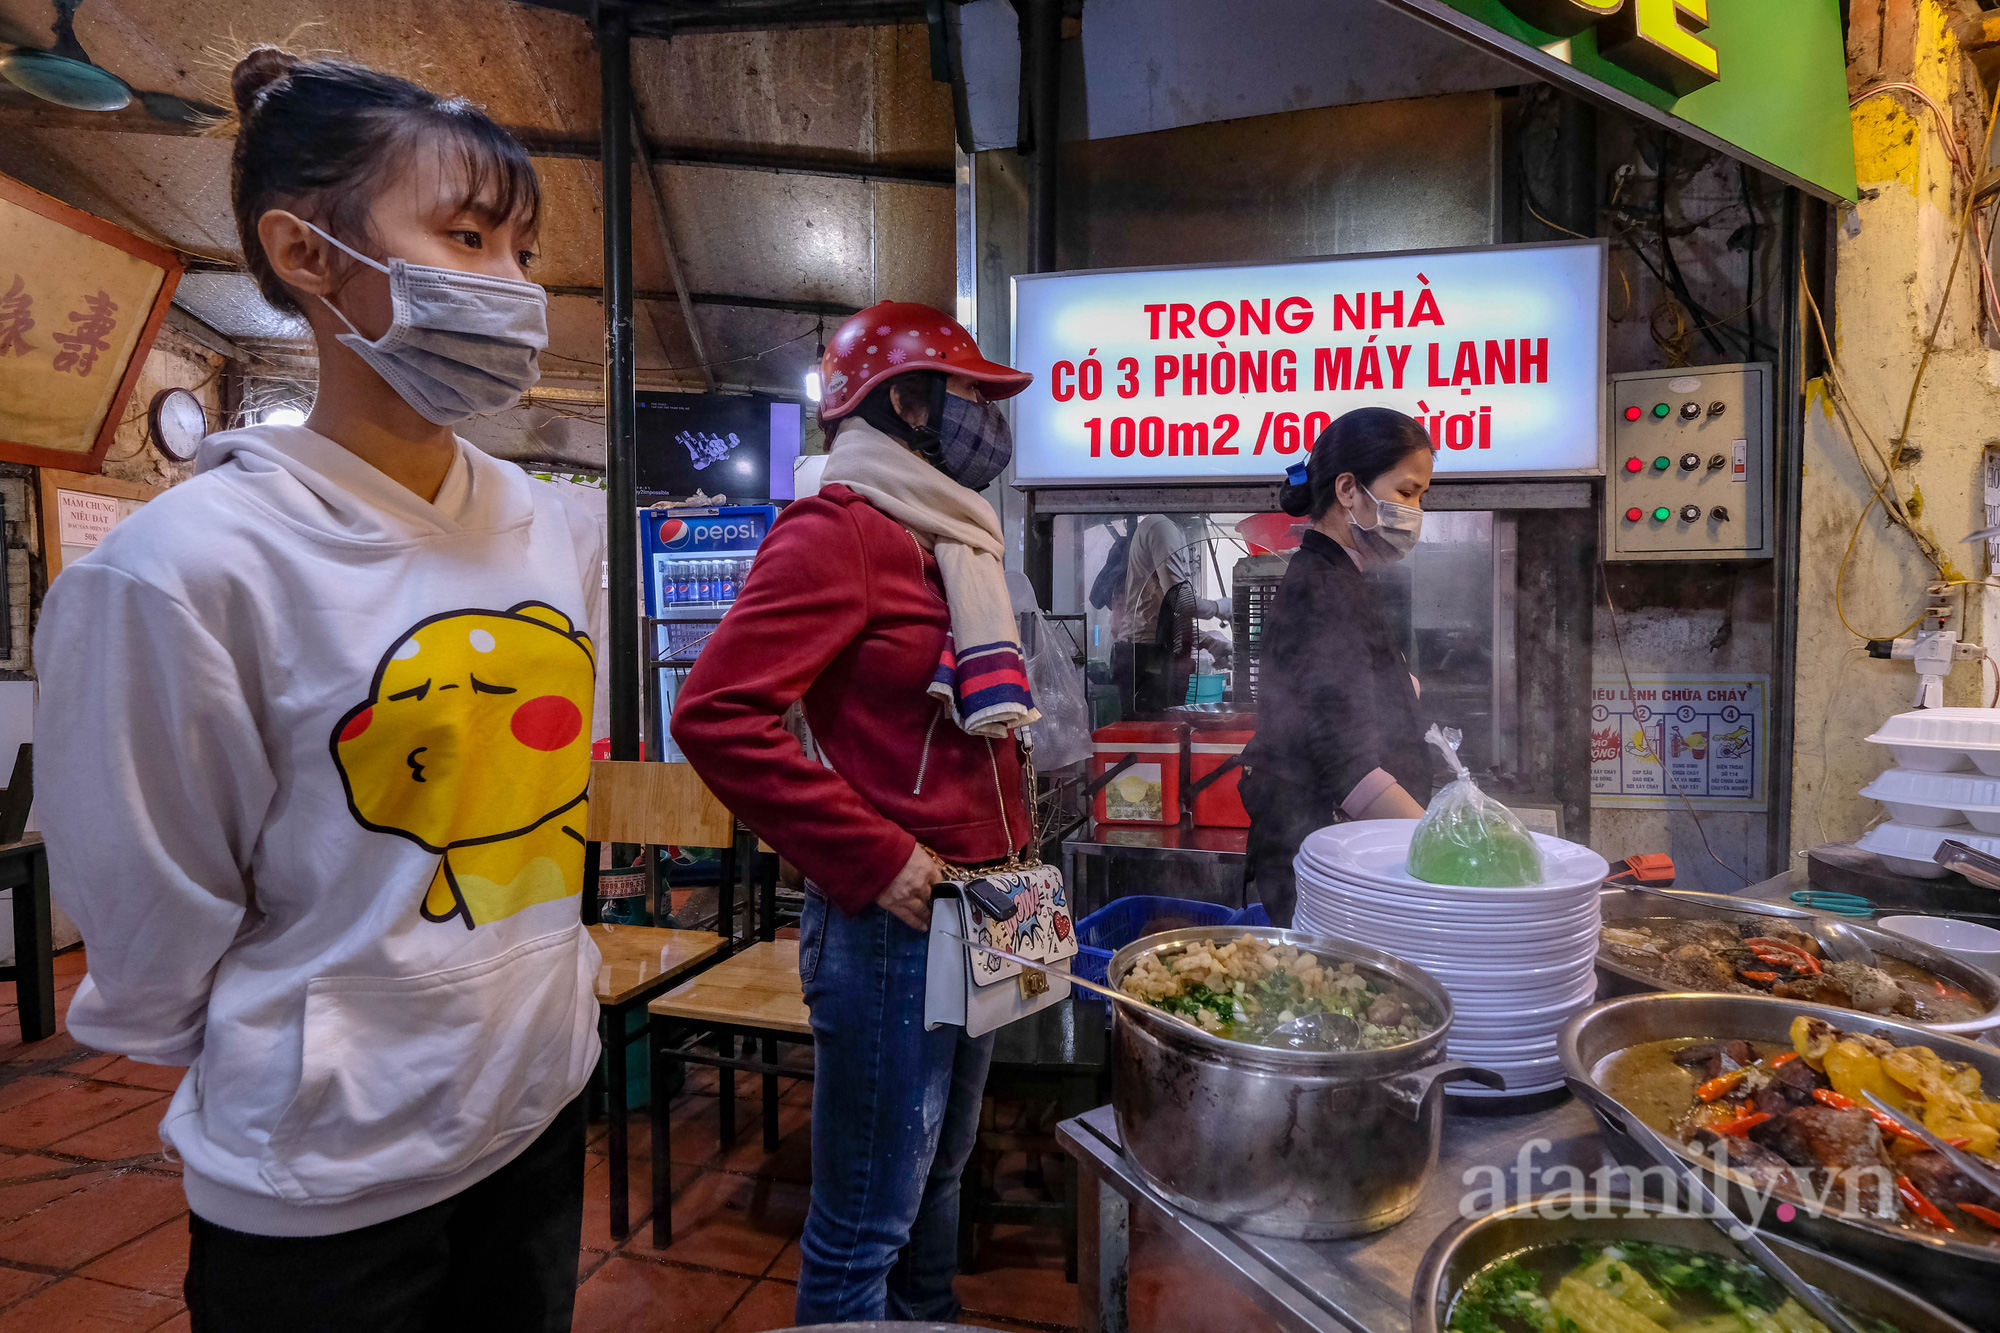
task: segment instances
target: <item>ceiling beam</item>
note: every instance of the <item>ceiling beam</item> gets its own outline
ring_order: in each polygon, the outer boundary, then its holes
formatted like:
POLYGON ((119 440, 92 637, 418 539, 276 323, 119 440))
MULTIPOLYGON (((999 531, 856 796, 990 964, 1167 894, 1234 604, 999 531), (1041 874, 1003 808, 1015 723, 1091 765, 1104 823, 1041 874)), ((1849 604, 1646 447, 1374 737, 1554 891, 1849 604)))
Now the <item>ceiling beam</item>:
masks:
MULTIPOLYGON (((676 34, 794 30, 810 28, 895 26, 925 23, 926 0, 681 0, 677 3, 660 0, 638 0, 624 6, 633 37, 669 38, 676 34)), ((518 0, 528 6, 570 13, 587 23, 601 0, 518 0)))
MULTIPOLYGON (((643 148, 654 165, 741 171, 826 178, 877 184, 948 187, 955 185, 954 168, 874 162, 849 156, 762 149, 728 150, 673 144, 647 137, 643 148)), ((101 113, 64 109, 9 90, 0 93, 0 129, 77 130, 177 137, 200 137, 202 129, 150 117, 136 104, 122 111, 101 113)), ((600 160, 597 136, 517 126, 506 128, 534 157, 552 160, 600 160)))
MULTIPOLYGON (((693 305, 789 312, 832 319, 844 319, 857 312, 857 307, 842 303, 701 292, 689 292, 686 299, 693 305)), ((544 288, 550 296, 602 300, 602 286, 545 284, 544 288)), ((240 275, 242 270, 234 265, 196 258, 186 258, 186 272, 191 275, 216 274, 240 275)), ((642 302, 678 304, 682 298, 675 291, 639 290, 634 293, 635 300, 642 302)))

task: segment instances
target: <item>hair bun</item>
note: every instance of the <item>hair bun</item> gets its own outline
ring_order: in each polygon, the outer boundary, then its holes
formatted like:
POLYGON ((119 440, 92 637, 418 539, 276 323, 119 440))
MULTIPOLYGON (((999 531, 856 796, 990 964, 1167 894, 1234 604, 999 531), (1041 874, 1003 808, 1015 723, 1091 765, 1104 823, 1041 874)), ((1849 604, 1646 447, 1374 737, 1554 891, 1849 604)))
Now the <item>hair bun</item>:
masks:
POLYGON ((1310 512, 1312 496, 1311 486, 1287 481, 1279 490, 1278 502, 1280 509, 1287 514, 1294 517, 1306 517, 1310 512))
POLYGON ((298 57, 277 47, 264 46, 251 50, 234 67, 231 77, 231 92, 240 117, 247 118, 255 107, 259 97, 270 85, 287 76, 302 63, 298 57))

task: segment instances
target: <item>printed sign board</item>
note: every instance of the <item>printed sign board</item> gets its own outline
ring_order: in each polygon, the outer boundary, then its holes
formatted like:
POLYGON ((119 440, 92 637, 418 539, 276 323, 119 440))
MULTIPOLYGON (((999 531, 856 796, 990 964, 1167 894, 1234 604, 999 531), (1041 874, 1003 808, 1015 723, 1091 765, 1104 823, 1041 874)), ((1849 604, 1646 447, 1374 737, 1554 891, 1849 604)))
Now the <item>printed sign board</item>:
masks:
POLYGON ((1632 808, 1763 811, 1767 801, 1768 677, 1757 675, 1637 675, 1599 677, 1593 682, 1591 722, 1592 806, 1632 808))
POLYGON ((1278 481, 1332 419, 1355 408, 1386 405, 1418 418, 1436 441, 1438 474, 1507 477, 1595 474, 1601 471, 1606 242, 1587 241, 1218 266, 1019 275, 1013 286, 1015 364, 1035 372, 1036 381, 1013 401, 1017 483, 1026 486, 1163 482, 1278 481))

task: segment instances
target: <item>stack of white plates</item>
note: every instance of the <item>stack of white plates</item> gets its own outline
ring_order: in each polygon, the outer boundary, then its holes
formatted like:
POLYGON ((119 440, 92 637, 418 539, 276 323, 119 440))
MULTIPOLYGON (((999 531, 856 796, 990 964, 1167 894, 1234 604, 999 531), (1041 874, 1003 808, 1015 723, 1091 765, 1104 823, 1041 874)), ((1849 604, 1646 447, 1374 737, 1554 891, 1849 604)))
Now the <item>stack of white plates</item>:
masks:
POLYGON ((1525 889, 1440 886, 1410 876, 1405 867, 1415 820, 1375 820, 1332 826, 1309 835, 1295 859, 1298 889, 1294 929, 1356 941, 1395 955, 1431 973, 1450 991, 1456 1013, 1448 1042, 1450 1055, 1496 1071, 1508 1080, 1505 1094, 1461 1083, 1448 1089, 1453 1096, 1511 1096, 1550 1090, 1563 1082, 1556 1037, 1567 1020, 1593 1001, 1600 920, 1598 895, 1609 868, 1604 859, 1586 847, 1535 833, 1544 863, 1545 883, 1525 889))

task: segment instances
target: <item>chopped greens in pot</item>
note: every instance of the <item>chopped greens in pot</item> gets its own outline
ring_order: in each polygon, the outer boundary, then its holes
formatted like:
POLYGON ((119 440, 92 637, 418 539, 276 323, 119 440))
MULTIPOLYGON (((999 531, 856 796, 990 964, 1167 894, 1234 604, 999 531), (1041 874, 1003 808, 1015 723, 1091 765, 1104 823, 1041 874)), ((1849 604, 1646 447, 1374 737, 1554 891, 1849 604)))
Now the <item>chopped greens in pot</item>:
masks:
MULTIPOLYGON (((1464 1285, 1452 1303, 1447 1327, 1453 1333, 1826 1333, 1825 1327, 1756 1266, 1727 1257, 1666 1244, 1621 1239, 1605 1247, 1573 1242, 1530 1249, 1486 1266, 1464 1285)), ((1849 1315, 1850 1322, 1865 1333, 1897 1333, 1890 1325, 1849 1315)))
POLYGON ((1435 1030, 1439 1020, 1426 1003, 1407 994, 1384 977, 1359 970, 1351 963, 1327 964, 1308 951, 1245 934, 1234 941, 1203 941, 1173 952, 1143 954, 1120 984, 1122 990, 1163 1010, 1186 1017, 1205 1030, 1228 1039, 1286 1049, 1339 1051, 1379 1049, 1403 1044, 1435 1030), (1309 1038, 1277 1031, 1289 1021, 1315 1015, 1323 1016, 1309 1038))

